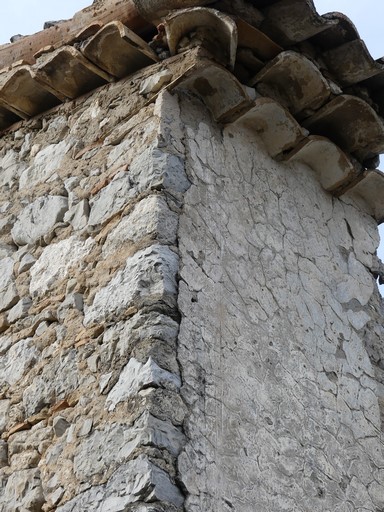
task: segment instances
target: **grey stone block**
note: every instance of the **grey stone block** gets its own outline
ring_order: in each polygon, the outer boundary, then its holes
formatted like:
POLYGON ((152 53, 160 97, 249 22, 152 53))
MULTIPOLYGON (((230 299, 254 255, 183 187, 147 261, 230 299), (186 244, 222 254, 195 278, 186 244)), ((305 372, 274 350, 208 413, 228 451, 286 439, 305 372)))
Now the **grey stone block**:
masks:
POLYGON ((178 256, 166 246, 154 245, 136 253, 127 259, 125 267, 117 272, 108 285, 97 292, 92 305, 84 307, 84 322, 86 326, 92 323, 102 321, 110 315, 117 315, 123 310, 134 303, 142 303, 146 300, 155 300, 160 301, 175 297, 177 288, 176 281, 176 276, 178 268, 178 256))
POLYGON ((147 149, 132 160, 130 167, 130 174, 131 178, 137 187, 138 191, 143 191, 149 188, 162 188, 170 192, 183 193, 190 187, 190 183, 187 178, 185 171, 184 162, 181 157, 162 151, 161 149, 152 147, 147 149))
POLYGON ((89 226, 95 226, 106 221, 125 206, 134 195, 135 191, 132 185, 129 173, 125 172, 121 172, 104 188, 97 195, 90 203, 90 213, 88 222, 89 226))
POLYGON ((20 160, 19 153, 13 150, 9 150, 0 160, 0 187, 8 186, 12 186, 16 181, 20 175, 27 167, 26 163, 20 160))
POLYGON ((26 207, 20 214, 11 231, 14 242, 20 246, 35 243, 41 237, 47 234, 51 231, 55 224, 62 221, 68 208, 68 199, 65 197, 47 195, 49 196, 41 197, 26 207))
POLYGON ((8 466, 8 447, 6 442, 2 440, 0 440, 0 469, 5 467, 8 466))
POLYGON ((114 410, 118 403, 124 401, 138 393, 141 389, 149 387, 170 387, 174 389, 181 387, 181 382, 179 377, 159 367, 154 360, 150 357, 145 365, 132 358, 121 372, 118 382, 109 393, 106 402, 106 406, 110 412, 114 410))
POLYGON ((11 257, 7 257, 0 260, 0 312, 5 310, 11 307, 17 302, 18 298, 18 293, 14 281, 14 277, 13 272, 14 262, 11 257))
POLYGON ((57 437, 61 437, 67 430, 70 426, 70 423, 64 418, 60 416, 58 416, 54 418, 53 423, 53 427, 55 434, 57 437))
POLYGON ((20 261, 20 264, 18 269, 18 273, 20 274, 27 271, 28 270, 33 266, 36 261, 36 259, 30 254, 28 253, 24 255, 20 261))
POLYGON ((7 316, 7 319, 10 324, 15 322, 20 319, 26 317, 30 308, 32 304, 32 300, 28 297, 24 297, 14 306, 12 308, 9 312, 7 316))
POLYGON ((18 510, 33 511, 41 510, 41 506, 44 504, 45 500, 42 487, 39 469, 28 469, 14 472, 10 476, 5 487, 3 494, 0 494, 0 503, 2 503, 3 509, 4 512, 14 512, 18 510))
POLYGON ((38 151, 34 157, 32 165, 23 171, 20 177, 19 186, 20 190, 32 187, 40 183, 44 183, 53 177, 53 176, 62 166, 66 156, 71 148, 76 144, 77 140, 73 138, 67 138, 56 144, 51 144, 38 151))
POLYGON ((171 481, 167 473, 149 461, 146 457, 141 456, 120 466, 113 474, 105 485, 93 487, 78 496, 64 505, 57 508, 57 512, 76 512, 80 510, 91 510, 94 512, 122 512, 131 504, 146 501, 162 501, 176 506, 181 507, 184 501, 184 497, 179 490, 171 481))
POLYGON ((31 272, 30 292, 32 296, 41 294, 52 288, 57 281, 66 277, 71 266, 75 264, 78 265, 81 260, 91 249, 94 243, 93 239, 88 239, 85 241, 81 241, 74 236, 49 246, 44 249, 40 257, 31 269, 30 274, 31 272))
POLYGON ((0 384, 6 382, 11 385, 16 384, 32 366, 32 365, 38 361, 40 353, 34 344, 33 338, 28 338, 14 343, 0 360, 0 384))
POLYGON ((167 244, 174 244, 176 239, 178 216, 170 210, 164 198, 160 196, 155 195, 144 199, 137 204, 129 215, 123 218, 112 232, 108 236, 103 246, 102 252, 105 257, 120 249, 129 242, 138 242, 146 237, 155 237, 160 243, 167 244))
POLYGON ((81 441, 76 450, 74 460, 74 472, 79 481, 88 481, 95 476, 101 477, 106 471, 114 468, 118 465, 126 462, 140 446, 152 446, 166 450, 174 456, 179 454, 185 442, 184 434, 169 422, 159 420, 146 412, 141 415, 132 426, 119 423, 108 424, 102 429, 96 429, 91 434, 80 432, 85 439, 81 441))
POLYGON ((85 199, 80 201, 76 204, 70 207, 70 208, 66 213, 64 217, 64 222, 69 222, 72 226, 74 230, 80 230, 84 229, 87 225, 90 210, 88 200, 85 199))
POLYGON ((5 430, 8 420, 8 414, 10 409, 11 401, 8 399, 3 399, 1 400, 0 401, 0 435, 5 430))

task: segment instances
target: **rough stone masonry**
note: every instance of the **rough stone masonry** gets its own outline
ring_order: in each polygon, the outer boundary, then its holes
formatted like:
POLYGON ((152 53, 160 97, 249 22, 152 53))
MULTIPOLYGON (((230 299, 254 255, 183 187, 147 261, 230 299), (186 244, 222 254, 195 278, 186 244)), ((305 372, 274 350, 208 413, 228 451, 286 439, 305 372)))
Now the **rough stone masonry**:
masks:
POLYGON ((155 103, 145 106, 145 97, 138 92, 146 77, 141 72, 138 77, 114 84, 68 106, 64 106, 3 135, 1 149, 1 171, 0 350, 0 433, 0 509, 5 512, 23 511, 136 510, 181 510, 184 499, 178 476, 177 459, 186 442, 183 425, 188 408, 180 394, 182 379, 176 348, 180 317, 177 304, 179 258, 178 243, 178 220, 183 204, 183 193, 191 186, 187 178, 177 97, 164 92, 155 103))
POLYGON ((243 124, 219 125, 201 100, 183 88, 168 90, 176 60, 165 70, 158 64, 18 125, 3 134, 0 149, 0 510, 6 512, 224 512, 382 512, 384 508, 384 349, 383 304, 376 285, 378 230, 365 202, 356 195, 332 196, 321 187, 317 173, 301 162, 284 163, 271 159, 261 139, 243 124), (147 96, 156 90, 157 95, 150 102, 147 96))

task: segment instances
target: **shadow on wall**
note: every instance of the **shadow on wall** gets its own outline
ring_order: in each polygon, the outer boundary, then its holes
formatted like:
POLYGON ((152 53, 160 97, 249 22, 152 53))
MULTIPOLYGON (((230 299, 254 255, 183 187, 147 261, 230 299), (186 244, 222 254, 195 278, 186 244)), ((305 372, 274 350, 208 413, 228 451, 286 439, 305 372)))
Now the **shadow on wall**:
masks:
MULTIPOLYGON (((379 230, 381 242, 378 251, 378 255, 380 259, 384 262, 384 223, 379 226, 379 230)), ((384 297, 384 285, 382 285, 378 287, 380 291, 382 296, 384 297)))
MULTIPOLYGON (((384 223, 379 226, 380 241, 380 245, 378 249, 378 256, 384 263, 384 223)), ((380 166, 380 171, 384 173, 384 172, 383 168, 384 164, 382 156, 381 155, 380 166)), ((384 285, 379 285, 379 289, 382 296, 384 297, 384 285)))

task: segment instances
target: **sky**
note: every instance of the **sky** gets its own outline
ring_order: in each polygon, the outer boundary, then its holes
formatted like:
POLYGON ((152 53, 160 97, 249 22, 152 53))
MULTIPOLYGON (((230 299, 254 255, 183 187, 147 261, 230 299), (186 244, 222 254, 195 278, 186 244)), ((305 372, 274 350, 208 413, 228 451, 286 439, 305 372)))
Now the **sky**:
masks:
MULTIPOLYGON (((0 0, 1 4, 0 9, 0 44, 8 42, 10 37, 17 34, 27 35, 41 30, 45 21, 68 19, 76 12, 87 6, 92 4, 92 0, 67 0, 63 1, 47 0, 0 0)), ((384 55, 384 41, 382 37, 382 24, 384 17, 384 0, 378 0, 323 0, 314 0, 316 8, 320 14, 332 11, 340 11, 349 16, 358 28, 362 38, 366 41, 371 52, 376 59, 384 55)))
POLYGON ((17 34, 26 35, 32 34, 43 29, 44 22, 71 18, 76 12, 92 4, 93 0, 66 0, 62 1, 52 0, 0 0, 0 45, 9 41, 10 37, 17 34))
MULTIPOLYGON (((74 13, 91 4, 93 0, 67 0, 63 1, 47 0, 0 0, 1 4, 0 9, 0 44, 8 42, 10 37, 17 34, 27 35, 42 30, 45 21, 65 19, 71 18, 74 13)), ((378 58, 384 55, 383 21, 384 17, 384 0, 328 0, 314 0, 316 8, 320 14, 333 11, 343 12, 352 20, 358 29, 361 37, 366 43, 373 57, 378 58)), ((381 237, 383 242, 379 254, 384 261, 384 223, 380 228, 381 237)), ((381 290, 384 292, 384 285, 381 290)))
MULTIPOLYGON (((41 30, 45 21, 68 19, 76 12, 87 6, 92 4, 92 0, 67 0, 63 1, 47 0, 0 0, 1 4, 0 9, 0 44, 8 42, 10 37, 17 34, 27 35, 41 30)), ((314 0, 317 9, 320 14, 332 11, 339 11, 348 15, 356 25, 362 37, 366 41, 371 52, 376 59, 384 55, 384 41, 382 37, 382 22, 384 18, 384 0, 378 0, 324 0, 314 0)))

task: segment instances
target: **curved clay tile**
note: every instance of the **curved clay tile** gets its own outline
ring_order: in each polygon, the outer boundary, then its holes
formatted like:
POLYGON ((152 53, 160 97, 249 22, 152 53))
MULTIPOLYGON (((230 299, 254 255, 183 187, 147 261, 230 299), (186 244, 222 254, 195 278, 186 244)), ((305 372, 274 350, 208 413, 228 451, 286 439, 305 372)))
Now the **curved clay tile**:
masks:
POLYGON ((46 54, 39 58, 38 63, 34 66, 34 70, 39 81, 47 84, 62 97, 73 99, 99 86, 111 81, 111 77, 106 73, 86 59, 82 54, 73 47, 69 46, 65 46, 57 50, 46 54))
POLYGON ((337 22, 326 30, 312 37, 311 42, 313 43, 322 50, 325 51, 335 48, 344 44, 360 38, 358 31, 352 21, 345 15, 338 12, 333 12, 322 15, 323 18, 329 21, 337 22))
POLYGON ((27 118, 49 109, 59 104, 60 100, 45 86, 36 80, 36 76, 33 70, 28 66, 22 66, 0 76, 0 98, 8 105, 14 108, 16 112, 23 117, 27 118))
POLYGON ((360 39, 356 39, 328 51, 324 52, 322 56, 328 68, 340 85, 345 86, 352 85, 384 72, 384 59, 373 60, 373 59, 364 42, 360 39))
POLYGON ((271 38, 283 45, 289 45, 303 41, 337 24, 337 21, 328 19, 319 15, 316 10, 312 0, 280 0, 280 1, 264 9, 263 12, 266 17, 265 21, 261 24, 261 30, 265 31, 271 38))
POLYGON ((0 130, 2 130, 21 120, 22 119, 21 115, 18 115, 13 111, 11 107, 10 107, 0 100, 0 130))
POLYGON ((252 107, 239 118, 235 121, 235 125, 243 126, 255 132, 262 140, 267 150, 271 156, 277 159, 282 159, 285 152, 290 151, 300 143, 307 136, 307 131, 301 128, 301 127, 286 109, 282 107, 279 103, 269 98, 257 98, 252 107))
POLYGON ((250 85, 256 86, 258 92, 265 96, 271 97, 286 107, 291 113, 299 118, 307 117, 322 106, 329 99, 331 92, 330 86, 327 81, 314 63, 299 53, 291 51, 286 51, 281 53, 273 60, 269 63, 250 81, 250 85))
POLYGON ((252 50, 256 57, 264 61, 272 59, 282 52, 283 48, 270 39, 268 36, 261 31, 240 18, 236 18, 236 23, 238 31, 238 48, 248 48, 252 50))
POLYGON ((34 55, 42 48, 49 46, 57 48, 67 44, 71 44, 76 38, 77 34, 96 20, 98 23, 105 24, 111 21, 118 20, 130 27, 131 29, 140 33, 144 32, 150 28, 150 24, 141 17, 135 3, 143 3, 145 0, 123 0, 105 0, 101 1, 96 1, 90 6, 76 13, 72 19, 63 22, 29 36, 22 38, 11 44, 0 45, 0 69, 11 65, 19 60, 23 60, 32 65, 35 61, 34 55))
POLYGON ((370 92, 375 92, 380 89, 384 89, 384 71, 383 71, 365 80, 358 85, 360 85, 367 88, 370 92))
POLYGON ((264 15, 262 14, 261 10, 256 7, 253 2, 252 4, 243 0, 218 0, 213 4, 211 6, 212 8, 216 8, 222 12, 226 13, 237 18, 240 18, 245 20, 254 27, 259 27, 264 19, 264 15))
POLYGON ((313 169, 317 174, 320 182, 324 189, 335 194, 339 195, 345 191, 357 178, 362 172, 361 166, 355 165, 339 147, 333 143, 327 138, 319 136, 310 136, 299 143, 297 147, 283 159, 288 162, 295 160, 303 162, 313 169))
POLYGON ((154 22, 158 22, 172 11, 212 4, 215 0, 132 0, 136 7, 136 8, 143 18, 154 22))
POLYGON ((345 151, 352 154, 360 161, 364 163, 365 160, 375 157, 379 154, 384 152, 384 122, 368 104, 368 103, 361 99, 350 95, 342 95, 335 98, 324 106, 315 114, 303 123, 312 133, 325 136, 329 138, 341 147, 345 151))
POLYGON ((103 27, 87 42, 82 51, 86 58, 114 77, 121 78, 159 60, 156 55, 146 42, 125 26, 119 20, 108 24, 103 27))
POLYGON ((238 38, 236 24, 232 18, 216 10, 206 8, 198 7, 173 12, 164 21, 169 48, 172 56, 185 49, 200 45, 207 49, 219 62, 233 69, 235 64, 238 38))
POLYGON ((198 65, 185 74, 185 76, 178 80, 176 84, 170 84, 169 88, 182 89, 186 89, 190 91, 201 98, 211 112, 216 121, 223 123, 230 123, 250 107, 251 101, 244 88, 240 82, 235 78, 231 72, 221 66, 211 62, 207 61, 204 66, 198 65))
POLYGON ((267 7, 276 3, 280 1, 281 0, 252 0, 252 4, 258 8, 262 8, 267 7))
POLYGON ((381 117, 384 117, 384 87, 381 88, 373 92, 372 91, 371 96, 381 117))
POLYGON ((264 63, 269 60, 274 58, 278 54, 283 51, 283 48, 275 43, 265 34, 261 31, 240 18, 236 18, 236 23, 238 31, 238 45, 236 57, 235 75, 244 83, 248 83, 253 76, 264 67, 264 63))
POLYGON ((366 88, 368 94, 373 102, 375 108, 381 117, 384 117, 384 71, 359 84, 359 86, 366 88))

